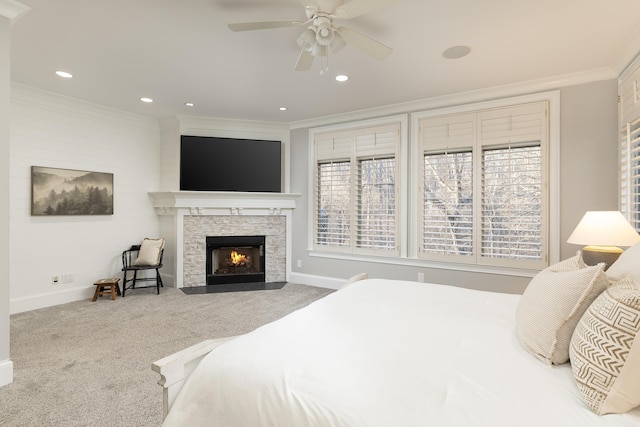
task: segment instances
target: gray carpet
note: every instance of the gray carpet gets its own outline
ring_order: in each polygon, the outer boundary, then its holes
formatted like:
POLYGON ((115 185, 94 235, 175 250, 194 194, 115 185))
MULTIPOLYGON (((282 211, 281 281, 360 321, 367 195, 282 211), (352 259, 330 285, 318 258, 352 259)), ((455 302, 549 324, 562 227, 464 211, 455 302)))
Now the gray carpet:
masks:
POLYGON ((97 302, 81 301, 19 314, 11 315, 11 358, 14 363, 14 382, 0 389, 0 426, 160 426, 162 418, 162 390, 157 384, 159 376, 151 370, 151 362, 206 339, 241 334, 279 318, 328 294, 332 290, 288 283, 280 290, 275 290, 187 295, 178 289, 162 288, 160 297, 155 294, 155 289, 144 289, 128 292, 126 297, 113 301, 106 297, 99 298, 97 302))

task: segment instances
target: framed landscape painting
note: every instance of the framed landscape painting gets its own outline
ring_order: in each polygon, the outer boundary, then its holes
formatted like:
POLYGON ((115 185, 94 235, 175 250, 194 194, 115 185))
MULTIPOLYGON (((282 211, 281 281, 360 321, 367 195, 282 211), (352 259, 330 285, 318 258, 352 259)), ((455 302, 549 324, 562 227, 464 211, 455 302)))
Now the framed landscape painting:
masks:
POLYGON ((113 215, 113 174, 109 173, 53 168, 48 167, 32 166, 31 171, 32 195, 31 214, 35 216, 74 215, 113 215))

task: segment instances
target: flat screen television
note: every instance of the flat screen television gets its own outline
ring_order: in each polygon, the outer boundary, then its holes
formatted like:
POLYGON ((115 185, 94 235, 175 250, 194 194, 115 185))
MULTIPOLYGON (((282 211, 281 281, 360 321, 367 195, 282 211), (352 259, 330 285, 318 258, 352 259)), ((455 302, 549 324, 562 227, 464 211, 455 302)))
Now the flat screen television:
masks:
POLYGON ((187 191, 225 191, 248 192, 282 192, 282 164, 281 141, 191 136, 182 135, 181 139, 180 158, 180 190, 187 191))

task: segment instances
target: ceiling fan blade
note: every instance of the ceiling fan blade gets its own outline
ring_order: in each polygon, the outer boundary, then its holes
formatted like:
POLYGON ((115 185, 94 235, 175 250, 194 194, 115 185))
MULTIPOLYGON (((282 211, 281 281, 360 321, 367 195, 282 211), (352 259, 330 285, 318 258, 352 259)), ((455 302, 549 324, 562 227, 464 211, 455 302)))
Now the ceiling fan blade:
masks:
POLYGON ((344 26, 337 29, 338 32, 346 42, 377 59, 382 60, 388 57, 393 51, 393 49, 353 29, 344 26))
POLYGON ((282 28, 287 27, 296 26, 304 24, 307 21, 295 20, 285 20, 281 21, 272 21, 254 22, 236 23, 232 23, 228 24, 228 28, 233 31, 246 31, 266 29, 282 28))
POLYGON ((299 56, 295 66, 295 71, 306 71, 310 69, 315 57, 308 52, 304 50, 302 50, 299 56))
POLYGON ((334 13, 336 18, 345 20, 353 18, 364 14, 379 8, 381 8, 389 4, 397 2, 397 0, 354 0, 337 7, 334 13))

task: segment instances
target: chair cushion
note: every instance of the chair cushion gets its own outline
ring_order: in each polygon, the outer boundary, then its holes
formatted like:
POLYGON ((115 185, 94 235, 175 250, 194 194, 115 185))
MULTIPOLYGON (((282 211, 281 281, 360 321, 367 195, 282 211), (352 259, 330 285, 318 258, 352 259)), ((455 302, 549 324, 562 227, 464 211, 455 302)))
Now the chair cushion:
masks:
POLYGON ((163 238, 153 239, 149 238, 145 238, 142 243, 139 252, 137 259, 133 262, 133 266, 154 266, 159 264, 160 260, 160 256, 161 252, 164 247, 165 242, 163 238))

